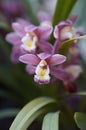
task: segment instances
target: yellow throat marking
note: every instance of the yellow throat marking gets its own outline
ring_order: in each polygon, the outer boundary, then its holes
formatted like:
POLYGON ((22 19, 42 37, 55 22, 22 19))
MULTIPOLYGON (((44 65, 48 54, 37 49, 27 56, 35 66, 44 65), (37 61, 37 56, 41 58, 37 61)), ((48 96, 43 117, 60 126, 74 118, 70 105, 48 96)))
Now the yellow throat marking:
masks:
POLYGON ((31 47, 33 43, 32 39, 31 41, 30 39, 27 44, 28 47, 31 47))
POLYGON ((43 78, 44 78, 46 71, 46 69, 41 69, 40 72, 40 77, 43 78))

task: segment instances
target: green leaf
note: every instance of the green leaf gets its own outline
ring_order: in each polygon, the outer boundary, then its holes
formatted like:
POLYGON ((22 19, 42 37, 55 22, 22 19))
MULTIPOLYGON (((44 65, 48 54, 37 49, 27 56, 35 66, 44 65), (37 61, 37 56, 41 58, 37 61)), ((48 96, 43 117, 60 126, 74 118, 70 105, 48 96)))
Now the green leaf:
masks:
POLYGON ((45 116, 43 121, 42 130, 59 130, 59 112, 55 112, 57 113, 49 113, 46 115, 45 116))
POLYGON ((77 0, 57 0, 57 2, 55 12, 53 18, 53 24, 52 22, 53 26, 54 26, 60 22, 61 21, 67 19, 67 18, 69 15, 73 7, 77 0))
POLYGON ((3 119, 4 118, 16 116, 19 111, 19 109, 14 109, 16 108, 12 109, 0 110, 0 119, 3 119))
POLYGON ((86 130, 86 114, 78 112, 76 112, 74 116, 75 121, 78 127, 82 130, 86 130))
POLYGON ((33 100, 26 105, 25 106, 19 113, 12 124, 9 130, 26 130, 28 127, 36 117, 44 112, 44 109, 40 109, 42 108, 46 105, 50 103, 54 103, 56 101, 54 99, 47 97, 39 97, 41 98, 37 98, 33 100))
POLYGON ((0 28, 10 31, 11 31, 11 29, 8 24, 3 21, 1 21, 0 24, 0 28))
POLYGON ((17 100, 17 96, 12 92, 5 90, 0 90, 0 98, 3 98, 13 100, 17 100))
POLYGON ((86 92, 84 91, 80 92, 75 93, 75 95, 86 96, 86 92))
POLYGON ((68 48, 71 46, 71 43, 72 45, 74 41, 80 39, 86 38, 86 34, 85 36, 75 37, 62 43, 60 44, 62 44, 60 48, 59 47, 59 52, 60 54, 64 54, 64 55, 68 52, 68 48))

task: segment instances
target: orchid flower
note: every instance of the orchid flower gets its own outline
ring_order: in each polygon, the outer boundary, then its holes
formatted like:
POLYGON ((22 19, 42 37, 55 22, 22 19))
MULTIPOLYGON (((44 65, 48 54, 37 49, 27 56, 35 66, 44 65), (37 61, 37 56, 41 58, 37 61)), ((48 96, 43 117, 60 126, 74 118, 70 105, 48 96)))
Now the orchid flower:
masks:
POLYGON ((15 54, 16 56, 16 54, 20 56, 21 55, 25 53, 35 53, 38 48, 46 52, 51 52, 52 48, 52 44, 51 46, 49 42, 48 44, 48 40, 50 35, 52 31, 52 26, 51 26, 47 24, 42 24, 41 26, 41 24, 38 26, 33 25, 26 21, 21 19, 19 19, 18 22, 16 22, 12 24, 12 27, 13 29, 15 31, 6 35, 6 40, 12 44, 13 46, 13 48, 16 48, 17 45, 19 47, 17 47, 18 49, 12 49, 15 50, 15 51, 12 52, 11 56, 11 58, 12 56, 14 60, 14 62, 18 62, 18 58, 19 58, 18 56, 15 60, 15 57, 13 57, 15 54), (18 51, 16 50, 20 50, 21 51, 18 51))
MULTIPOLYGON (((74 43, 74 45, 69 48, 69 53, 68 51, 69 57, 69 59, 66 64, 61 64, 61 65, 57 67, 53 66, 51 70, 51 72, 54 77, 53 83, 54 82, 60 80, 64 83, 63 84, 65 91, 70 92, 75 92, 77 88, 77 86, 75 82, 76 80, 80 75, 82 71, 81 66, 80 68, 80 63, 79 59, 78 59, 80 55, 79 54, 79 49, 77 52, 75 49, 75 53, 71 52, 70 52, 70 48, 71 49, 73 48, 72 47, 76 49, 78 49, 77 46, 78 45, 74 43), (71 54, 72 53, 74 54, 71 54)), ((57 51, 56 48, 57 50, 57 46, 58 45, 54 44, 52 52, 53 56, 57 51)), ((71 50, 72 51, 74 50, 71 50)))
POLYGON ((65 62, 66 58, 65 56, 58 54, 53 55, 46 53, 41 53, 36 55, 32 54, 26 54, 19 57, 19 60, 24 63, 27 64, 27 68, 26 66, 28 73, 33 74, 34 74, 34 80, 40 84, 48 84, 50 81, 50 77, 51 79, 50 75, 53 75, 53 67, 57 67, 56 68, 58 67, 55 65, 63 64, 61 63, 65 62))
POLYGON ((60 41, 61 41, 61 42, 72 38, 75 37, 75 30, 73 26, 71 25, 73 24, 71 20, 65 20, 67 21, 63 21, 59 23, 59 24, 55 26, 54 33, 54 37, 60 41))

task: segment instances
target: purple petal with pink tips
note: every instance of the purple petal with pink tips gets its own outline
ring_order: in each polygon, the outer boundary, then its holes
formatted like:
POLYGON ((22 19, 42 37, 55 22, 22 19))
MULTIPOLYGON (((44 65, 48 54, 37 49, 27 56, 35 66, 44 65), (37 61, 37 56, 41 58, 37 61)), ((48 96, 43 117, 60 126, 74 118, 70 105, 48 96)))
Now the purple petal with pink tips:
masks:
POLYGON ((38 27, 34 25, 30 24, 29 26, 25 27, 25 31, 26 33, 31 32, 37 31, 36 30, 38 27))
POLYGON ((19 61, 19 56, 23 55, 22 54, 22 52, 20 48, 20 44, 16 45, 18 46, 13 46, 12 51, 11 57, 11 61, 14 63, 18 63, 19 61))
POLYGON ((53 56, 55 53, 56 55, 60 46, 61 42, 57 39, 54 44, 53 47, 52 52, 53 56))
POLYGON ((36 67, 32 65, 26 65, 26 71, 30 74, 34 74, 35 72, 36 67))
POLYGON ((36 55, 32 54, 26 54, 24 55, 23 55, 19 57, 19 61, 20 61, 26 64, 33 65, 39 65, 37 64, 41 61, 40 60, 36 55))
POLYGON ((50 34, 51 34, 53 29, 52 26, 48 25, 44 26, 39 26, 39 27, 37 31, 39 32, 37 32, 40 38, 41 39, 48 40, 50 36, 50 34))
POLYGON ((52 66, 60 64, 66 61, 66 56, 65 56, 58 54, 54 54, 56 55, 51 55, 53 56, 49 59, 48 63, 52 66))
POLYGON ((43 41, 40 41, 40 43, 38 45, 39 48, 46 53, 52 53, 53 47, 49 42, 45 41, 41 40, 43 41))
POLYGON ((28 26, 30 23, 30 22, 24 19, 20 18, 18 18, 17 21, 18 23, 24 26, 28 26))
POLYGON ((51 21, 52 20, 51 16, 49 16, 46 12, 42 11, 38 12, 38 17, 40 21, 40 22, 47 21, 51 21))
POLYGON ((13 45, 15 45, 21 42, 21 38, 14 32, 12 33, 10 33, 6 35, 6 40, 13 45))
POLYGON ((41 53, 37 55, 40 59, 44 60, 51 57, 51 54, 45 53, 41 53))
POLYGON ((72 21, 70 20, 65 20, 67 21, 63 21, 59 23, 59 24, 55 26, 54 33, 54 37, 57 39, 59 39, 60 28, 61 30, 63 27, 72 25, 72 21))
POLYGON ((71 79, 71 78, 63 69, 55 68, 57 67, 54 67, 50 68, 50 73, 55 77, 60 80, 65 81, 67 81, 71 79))
POLYGON ((12 28, 13 28, 16 33, 17 31, 17 34, 21 37, 25 35, 24 26, 16 22, 12 24, 12 28))

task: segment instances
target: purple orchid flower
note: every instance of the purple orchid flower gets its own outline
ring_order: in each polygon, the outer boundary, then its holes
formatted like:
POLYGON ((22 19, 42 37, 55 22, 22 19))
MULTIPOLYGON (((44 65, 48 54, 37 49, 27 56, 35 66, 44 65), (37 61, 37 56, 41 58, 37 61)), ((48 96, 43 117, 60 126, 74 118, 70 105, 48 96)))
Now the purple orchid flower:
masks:
MULTIPOLYGON (((14 32, 10 33, 6 35, 6 40, 12 44, 13 46, 13 48, 17 48, 15 47, 18 46, 17 49, 13 49, 14 50, 16 50, 12 52, 12 56, 10 57, 12 57, 17 54, 18 55, 20 56, 21 54, 28 53, 35 53, 38 47, 42 50, 46 52, 49 52, 50 53, 52 49, 52 45, 47 42, 52 31, 52 26, 51 26, 47 24, 45 25, 35 26, 26 21, 22 19, 18 19, 18 22, 16 22, 12 24, 12 29, 13 27, 14 32), (19 50, 20 50, 21 51, 16 51, 19 50), (18 48, 19 46, 19 49, 18 48)), ((15 62, 18 62, 18 58, 20 57, 15 58, 17 57, 15 57, 13 58, 15 62)))
POLYGON ((6 35, 6 40, 13 45, 12 48, 11 59, 13 63, 16 63, 20 61, 18 59, 20 55, 24 54, 24 52, 21 48, 20 45, 21 47, 21 43, 22 33, 24 33, 24 31, 23 31, 25 27, 29 25, 30 23, 23 19, 18 19, 18 22, 13 23, 12 26, 14 30, 16 32, 12 32, 6 35), (15 30, 16 30, 15 25, 17 28, 21 33, 19 33, 16 31, 15 30))
MULTIPOLYGON (((24 63, 27 64, 26 68, 29 74, 34 74, 34 81, 39 83, 40 84, 48 84, 50 81, 50 73, 52 76, 54 72, 53 69, 54 67, 57 68, 56 65, 63 64, 61 63, 65 62, 66 58, 65 56, 58 54, 53 55, 46 53, 41 53, 36 55, 32 54, 26 54, 19 57, 19 60, 24 63)), ((59 75, 58 73, 57 75, 59 75)))
POLYGON ((73 55, 73 59, 71 56, 71 58, 67 64, 61 66, 64 72, 66 77, 69 77, 65 79, 65 77, 63 77, 63 82, 65 91, 70 92, 75 92, 77 89, 76 81, 82 72, 82 67, 81 69, 79 58, 78 60, 79 57, 74 56, 76 57, 74 57, 73 55))
POLYGON ((77 86, 75 80, 76 82, 76 80, 79 76, 81 72, 82 71, 80 66, 78 65, 70 65, 72 66, 68 66, 68 68, 62 68, 60 65, 57 69, 56 67, 52 68, 51 72, 54 77, 54 80, 52 81, 57 82, 59 80, 61 80, 63 83, 63 87, 66 92, 75 92, 77 90, 77 86))
MULTIPOLYGON (((78 37, 83 35, 83 28, 80 27, 76 29, 76 28, 73 27, 73 23, 76 21, 77 17, 78 16, 73 16, 68 19, 70 20, 63 21, 59 23, 59 24, 55 26, 54 32, 54 36, 56 40, 54 46, 56 47, 54 47, 56 51, 58 51, 60 46, 62 45, 64 41, 69 40, 75 37, 78 37)), ((73 52, 75 55, 79 55, 81 53, 78 51, 78 47, 74 47, 77 46, 77 45, 79 41, 79 39, 75 40, 74 41, 69 51, 70 51, 71 55, 73 52)))
POLYGON ((73 38, 75 35, 75 31, 72 25, 74 23, 70 20, 65 20, 67 21, 63 21, 59 23, 59 24, 55 26, 54 33, 54 37, 60 41, 62 42, 63 41, 73 38))
MULTIPOLYGON (((58 67, 58 68, 53 66, 51 70, 51 72, 54 77, 53 83, 54 82, 58 82, 56 81, 61 80, 63 83, 64 88, 66 92, 75 92, 77 88, 77 86, 75 82, 76 80, 80 75, 82 71, 82 68, 81 70, 79 59, 78 59, 80 55, 79 54, 76 50, 75 53, 71 54, 70 55, 70 49, 68 53, 70 58, 68 62, 66 63, 68 64, 62 64, 59 66, 58 67)), ((56 51, 57 47, 56 43, 55 43, 52 50, 52 55, 54 55, 57 51, 57 49, 56 51)), ((76 48, 74 49, 78 49, 77 46, 77 45, 75 42, 70 48, 72 49, 71 47, 76 48)), ((74 50, 71 50, 71 52, 72 51, 74 50)), ((58 48, 59 50, 59 47, 58 48)))
POLYGON ((25 28, 26 35, 22 38, 22 43, 23 41, 22 47, 28 51, 28 52, 32 51, 35 52, 37 48, 38 47, 42 49, 44 51, 49 51, 47 50, 46 49, 48 45, 48 48, 52 49, 52 45, 51 45, 47 42, 52 31, 52 26, 51 26, 47 24, 45 25, 41 25, 37 27, 38 26, 31 25, 25 28))

